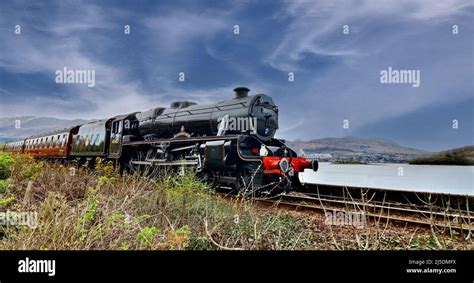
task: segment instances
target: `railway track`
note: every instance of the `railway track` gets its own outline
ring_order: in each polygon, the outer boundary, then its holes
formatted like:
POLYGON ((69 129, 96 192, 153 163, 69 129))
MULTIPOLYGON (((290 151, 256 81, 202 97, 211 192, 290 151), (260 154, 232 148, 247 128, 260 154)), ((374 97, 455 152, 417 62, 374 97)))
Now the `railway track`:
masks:
MULTIPOLYGON (((402 203, 395 203, 366 200, 353 199, 349 197, 326 195, 295 193, 291 193, 270 198, 255 198, 251 199, 258 204, 297 211, 325 213, 327 212, 336 213, 340 212, 345 213, 349 212, 363 215, 368 222, 372 221, 383 222, 388 221, 395 224, 422 226, 421 227, 461 231, 471 233, 474 231, 474 213, 467 211, 448 209, 436 206, 419 206, 402 203)), ((235 197, 235 195, 226 194, 227 197, 235 197)))

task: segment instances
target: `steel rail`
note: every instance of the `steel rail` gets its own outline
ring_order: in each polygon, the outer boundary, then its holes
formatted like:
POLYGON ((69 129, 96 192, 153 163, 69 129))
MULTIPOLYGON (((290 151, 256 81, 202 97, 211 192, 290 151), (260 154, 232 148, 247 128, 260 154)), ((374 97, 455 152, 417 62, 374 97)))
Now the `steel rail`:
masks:
MULTIPOLYGON (((249 201, 268 206, 304 212, 315 211, 324 213, 327 211, 361 213, 365 216, 367 220, 374 220, 378 222, 382 220, 409 225, 423 226, 429 228, 433 227, 466 231, 470 233, 474 232, 474 217, 469 213, 468 215, 462 214, 445 214, 438 212, 398 207, 392 203, 393 206, 387 206, 357 202, 352 200, 335 200, 311 197, 307 196, 285 195, 280 195, 279 197, 271 198, 255 198, 249 199, 249 201), (374 211, 355 209, 357 206, 361 207, 374 209, 374 211), (457 219, 457 223, 445 218, 450 217, 457 219), (443 223, 436 218, 445 217, 443 223), (328 205, 323 205, 324 201, 328 205), (341 205, 346 206, 341 209, 341 205), (352 207, 352 209, 347 208, 352 207)), ((221 197, 234 199, 238 196, 228 192, 226 193, 218 193, 221 197)))

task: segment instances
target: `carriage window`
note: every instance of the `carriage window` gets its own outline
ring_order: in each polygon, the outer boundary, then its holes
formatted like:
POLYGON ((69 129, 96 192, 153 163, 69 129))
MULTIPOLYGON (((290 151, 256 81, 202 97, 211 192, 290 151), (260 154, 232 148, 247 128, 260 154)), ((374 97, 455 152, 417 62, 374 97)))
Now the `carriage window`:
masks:
POLYGON ((89 145, 89 134, 86 134, 84 138, 84 145, 87 146, 89 145))
POLYGON ((99 134, 96 134, 94 140, 92 144, 98 146, 99 144, 99 134))

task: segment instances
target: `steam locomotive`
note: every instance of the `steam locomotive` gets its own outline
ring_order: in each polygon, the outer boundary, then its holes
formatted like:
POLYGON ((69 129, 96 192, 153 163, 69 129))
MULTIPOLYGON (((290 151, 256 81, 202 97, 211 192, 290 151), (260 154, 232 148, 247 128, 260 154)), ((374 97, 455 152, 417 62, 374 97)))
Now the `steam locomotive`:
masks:
POLYGON ((282 192, 302 187, 297 174, 308 168, 317 171, 319 163, 297 156, 296 152, 285 145, 284 140, 274 138, 278 125, 278 108, 270 97, 264 94, 248 95, 250 90, 245 87, 234 88, 235 98, 213 104, 199 105, 190 101, 178 101, 171 103, 169 108, 158 107, 142 112, 135 112, 31 137, 6 144, 5 151, 27 153, 39 158, 73 160, 80 162, 93 162, 97 158, 112 161, 128 172, 154 172, 158 169, 193 167, 197 173, 214 186, 231 188, 245 195, 282 192))

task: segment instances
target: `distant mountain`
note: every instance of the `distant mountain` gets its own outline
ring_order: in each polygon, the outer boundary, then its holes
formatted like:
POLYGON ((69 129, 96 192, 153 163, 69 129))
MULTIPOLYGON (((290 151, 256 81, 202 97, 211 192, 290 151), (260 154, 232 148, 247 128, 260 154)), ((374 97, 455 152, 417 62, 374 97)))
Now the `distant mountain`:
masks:
POLYGON ((384 139, 366 139, 354 137, 330 138, 325 138, 306 141, 298 140, 287 142, 288 146, 311 157, 314 157, 322 161, 355 161, 378 162, 406 162, 411 159, 428 155, 431 152, 402 146, 392 141, 384 139))
POLYGON ((420 164, 443 165, 474 165, 474 146, 464 146, 466 147, 457 148, 445 151, 439 152, 427 157, 422 157, 411 160, 409 164, 420 164))
POLYGON ((88 120, 84 120, 80 119, 71 120, 47 117, 25 116, 19 116, 21 117, 5 118, 0 118, 0 142, 15 140, 19 138, 24 138, 33 135, 44 133, 55 130, 60 129, 71 127, 77 125, 83 124, 89 122, 88 120))
POLYGON ((426 151, 401 146, 392 141, 384 139, 365 139, 353 137, 331 138, 325 138, 306 141, 297 140, 292 142, 288 142, 288 145, 299 149, 301 148, 305 151, 315 151, 319 153, 332 153, 339 152, 344 153, 348 152, 387 153, 423 154, 430 153, 426 151))

